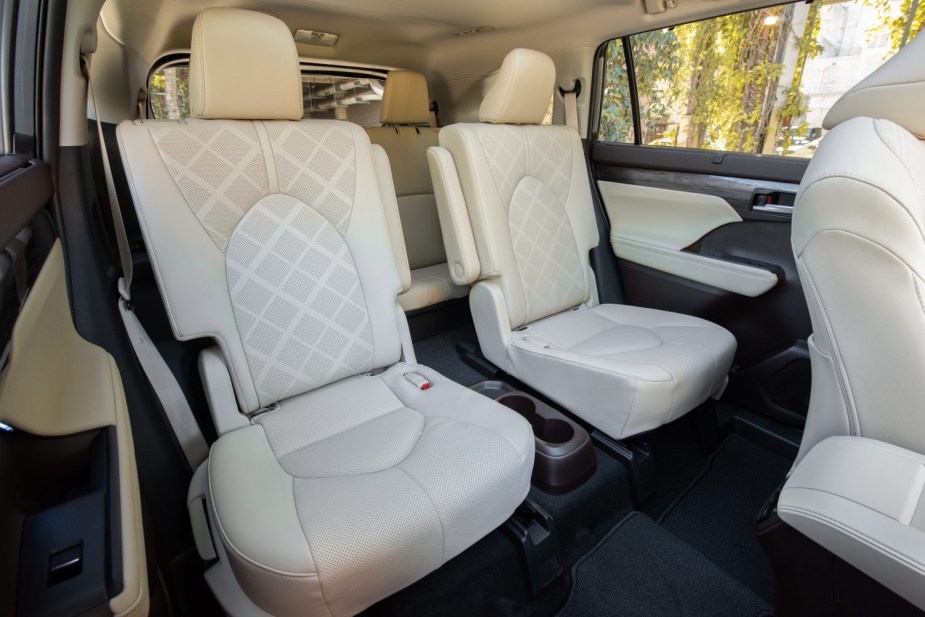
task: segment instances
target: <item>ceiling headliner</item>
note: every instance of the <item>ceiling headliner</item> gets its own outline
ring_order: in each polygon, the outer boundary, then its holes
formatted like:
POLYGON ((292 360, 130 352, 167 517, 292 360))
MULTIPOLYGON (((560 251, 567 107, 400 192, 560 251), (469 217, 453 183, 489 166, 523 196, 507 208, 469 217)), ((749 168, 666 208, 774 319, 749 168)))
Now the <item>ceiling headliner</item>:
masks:
POLYGON ((375 0, 283 0, 272 2, 246 0, 107 0, 102 12, 103 24, 116 40, 135 51, 148 65, 170 51, 188 50, 194 16, 210 6, 230 6, 262 10, 279 16, 293 31, 300 28, 333 32, 341 36, 336 48, 299 45, 303 57, 340 60, 413 69, 426 72, 431 79, 451 80, 483 76, 496 68, 504 54, 515 46, 531 47, 550 53, 577 47, 593 47, 614 36, 641 31, 721 13, 770 4, 769 0, 679 0, 678 7, 656 16, 645 14, 641 0, 375 0), (476 26, 491 26, 494 30, 467 37, 456 36, 452 33, 476 26))

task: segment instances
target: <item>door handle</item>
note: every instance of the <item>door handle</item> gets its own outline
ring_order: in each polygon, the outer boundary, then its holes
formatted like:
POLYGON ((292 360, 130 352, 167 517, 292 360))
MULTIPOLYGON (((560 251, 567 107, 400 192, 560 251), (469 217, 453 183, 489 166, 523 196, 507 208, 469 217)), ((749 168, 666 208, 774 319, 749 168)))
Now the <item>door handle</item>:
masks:
POLYGON ((795 193, 786 191, 778 191, 758 189, 753 192, 750 204, 750 211, 757 213, 774 215, 789 218, 791 217, 794 209, 795 193))

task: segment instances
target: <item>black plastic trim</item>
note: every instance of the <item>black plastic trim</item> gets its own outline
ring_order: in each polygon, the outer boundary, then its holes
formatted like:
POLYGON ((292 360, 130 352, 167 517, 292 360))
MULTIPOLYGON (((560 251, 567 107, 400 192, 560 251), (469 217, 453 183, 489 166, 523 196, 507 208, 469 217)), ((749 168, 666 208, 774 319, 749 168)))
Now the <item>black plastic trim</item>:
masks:
POLYGON ((0 201, 3 205, 2 214, 0 218, 0 246, 6 246, 16 235, 49 201, 54 193, 49 167, 40 161, 33 160, 0 178, 0 201))
POLYGON ((592 157, 596 165, 683 172, 773 181, 800 184, 810 159, 728 152, 724 153, 700 149, 653 146, 599 142, 593 144, 592 157))

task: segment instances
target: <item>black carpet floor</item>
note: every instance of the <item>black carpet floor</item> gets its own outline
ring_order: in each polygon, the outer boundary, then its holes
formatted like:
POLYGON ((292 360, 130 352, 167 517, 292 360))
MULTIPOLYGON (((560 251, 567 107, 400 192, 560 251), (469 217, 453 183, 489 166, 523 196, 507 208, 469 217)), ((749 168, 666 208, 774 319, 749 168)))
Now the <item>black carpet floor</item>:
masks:
POLYGON ((462 360, 456 349, 457 342, 464 340, 476 341, 477 337, 473 326, 467 325, 442 332, 434 336, 422 339, 414 342, 414 349, 418 363, 429 367, 462 385, 467 387, 490 378, 471 367, 462 360))
POLYGON ((771 614, 771 606, 711 561, 643 514, 634 511, 616 526, 597 546, 575 565, 572 575, 574 582, 572 591, 560 617, 629 617, 674 616, 697 617, 754 617, 771 614))
POLYGON ((784 479, 791 464, 790 460, 737 435, 731 435, 713 456, 703 474, 662 517, 660 522, 669 531, 735 577, 767 602, 773 601, 773 580, 770 565, 754 533, 754 520, 764 502, 784 479))

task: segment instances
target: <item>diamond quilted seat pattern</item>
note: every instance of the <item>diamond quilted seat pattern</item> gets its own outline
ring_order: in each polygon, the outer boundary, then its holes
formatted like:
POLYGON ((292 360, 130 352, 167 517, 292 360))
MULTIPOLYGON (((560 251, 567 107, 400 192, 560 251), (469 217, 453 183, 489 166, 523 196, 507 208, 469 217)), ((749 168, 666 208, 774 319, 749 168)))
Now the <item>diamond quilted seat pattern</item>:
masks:
POLYGON ((325 218, 294 197, 276 194, 263 199, 245 215, 230 241, 226 255, 228 280, 235 316, 261 403, 267 404, 372 368, 372 336, 360 281, 348 248, 342 237, 325 218))

